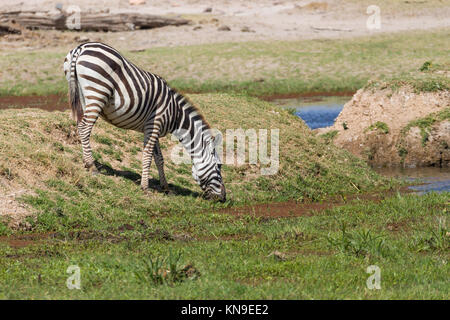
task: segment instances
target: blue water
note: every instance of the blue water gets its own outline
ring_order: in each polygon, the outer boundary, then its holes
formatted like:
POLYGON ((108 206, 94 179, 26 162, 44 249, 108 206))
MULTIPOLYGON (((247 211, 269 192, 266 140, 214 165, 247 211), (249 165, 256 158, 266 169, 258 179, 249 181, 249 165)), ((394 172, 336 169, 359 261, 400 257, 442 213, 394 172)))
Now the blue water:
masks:
POLYGON ((343 97, 339 96, 323 97, 312 97, 292 99, 279 99, 273 102, 283 107, 290 109, 295 109, 295 114, 304 120, 307 125, 312 129, 327 127, 333 125, 336 118, 342 110, 345 103, 351 99, 351 97, 343 97))
POLYGON ((435 192, 439 193, 444 192, 450 192, 450 168, 421 167, 419 168, 374 168, 374 170, 381 174, 386 176, 404 179, 410 181, 417 182, 417 185, 411 186, 408 188, 418 194, 423 194, 431 192, 435 192))
POLYGON ((334 104, 330 105, 320 105, 298 108, 295 114, 304 120, 307 125, 312 129, 327 127, 333 125, 335 120, 343 108, 343 104, 334 104))
POLYGON ((450 190, 450 180, 438 181, 432 178, 427 178, 429 179, 422 179, 424 185, 413 186, 409 187, 410 189, 415 191, 420 194, 431 192, 449 192, 450 190))

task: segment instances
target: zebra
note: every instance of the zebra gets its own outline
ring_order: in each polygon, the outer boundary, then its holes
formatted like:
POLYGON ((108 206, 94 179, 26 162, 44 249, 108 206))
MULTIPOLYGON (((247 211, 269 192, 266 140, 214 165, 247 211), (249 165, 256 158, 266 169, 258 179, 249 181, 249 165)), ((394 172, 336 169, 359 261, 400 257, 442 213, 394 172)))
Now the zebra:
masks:
POLYGON ((157 75, 143 70, 126 59, 115 49, 103 43, 97 42, 88 42, 79 45, 67 54, 63 67, 69 88, 69 97, 73 118, 76 122, 83 153, 83 162, 86 169, 94 174, 98 174, 90 144, 91 131, 99 116, 107 122, 120 128, 133 130, 144 133, 144 143, 142 163, 141 189, 147 191, 149 187, 149 171, 153 155, 158 170, 161 189, 170 191, 164 172, 164 160, 160 148, 159 138, 171 133, 177 137, 192 158, 192 175, 203 191, 204 198, 218 200, 222 202, 226 201, 226 192, 221 173, 221 163, 215 148, 222 143, 222 137, 220 133, 213 137, 211 128, 199 111, 187 98, 170 87, 164 79, 157 75))

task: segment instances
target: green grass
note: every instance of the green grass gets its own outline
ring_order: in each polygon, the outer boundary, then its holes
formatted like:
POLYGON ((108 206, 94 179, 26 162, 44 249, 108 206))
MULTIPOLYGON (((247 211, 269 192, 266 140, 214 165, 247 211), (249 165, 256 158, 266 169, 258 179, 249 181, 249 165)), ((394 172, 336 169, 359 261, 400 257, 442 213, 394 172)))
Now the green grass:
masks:
POLYGON ((264 219, 247 216, 237 217, 217 212, 185 214, 181 221, 175 213, 145 218, 146 227, 137 221, 123 231, 111 230, 109 236, 93 238, 60 237, 22 248, 13 248, 0 243, 0 251, 3 257, 0 261, 0 297, 11 299, 106 299, 344 299, 446 299, 449 293, 448 272, 448 235, 442 225, 449 198, 448 194, 416 195, 387 197, 379 203, 356 200, 344 206, 303 217, 279 219, 264 219), (365 269, 371 265, 377 265, 381 271, 381 290, 368 290, 365 284, 369 275, 365 269), (70 290, 66 288, 67 268, 71 265, 80 266, 81 290, 70 290), (149 231, 158 220, 164 220, 166 233, 157 238, 149 231), (190 238, 172 237, 178 233, 186 233, 188 228, 190 238), (425 239, 416 246, 417 239, 425 239), (277 250, 283 258, 273 254, 277 250))
MULTIPOLYGON (((418 90, 443 90, 449 87, 448 76, 450 63, 447 47, 450 34, 448 28, 430 31, 415 31, 400 33, 375 35, 350 39, 327 39, 292 41, 267 41, 186 46, 169 48, 155 48, 140 52, 122 52, 125 56, 143 68, 163 76, 177 89, 190 92, 240 92, 258 96, 292 93, 354 91, 366 85, 369 79, 374 80, 371 86, 388 82, 394 86, 406 81, 411 84, 418 90), (419 70, 428 61, 432 61, 432 69, 423 72, 419 70)), ((66 85, 62 69, 62 62, 67 52, 0 52, 0 70, 4 70, 0 82, 0 95, 17 95, 65 93, 66 85)))

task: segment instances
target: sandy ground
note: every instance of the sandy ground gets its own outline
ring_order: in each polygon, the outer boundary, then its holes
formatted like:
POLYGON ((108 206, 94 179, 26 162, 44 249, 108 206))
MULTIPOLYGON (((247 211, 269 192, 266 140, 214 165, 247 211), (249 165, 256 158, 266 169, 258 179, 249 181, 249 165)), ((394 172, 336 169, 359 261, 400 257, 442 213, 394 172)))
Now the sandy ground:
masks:
POLYGON ((99 0, 94 2, 86 0, 73 1, 63 0, 56 1, 44 0, 0 0, 1 11, 18 10, 41 10, 56 11, 55 7, 56 3, 61 3, 65 9, 70 5, 78 5, 82 12, 136 12, 183 17, 193 21, 190 25, 175 27, 170 26, 156 29, 113 33, 39 32, 22 36, 9 36, 0 40, 3 50, 24 48, 32 51, 43 47, 64 46, 78 40, 101 40, 121 49, 138 50, 160 46, 174 46, 205 43, 262 40, 294 40, 320 38, 350 37, 407 30, 450 27, 450 0, 404 1, 379 1, 381 25, 380 29, 371 30, 367 28, 366 23, 370 15, 366 13, 369 1, 336 0, 318 1, 266 0, 224 0, 219 2, 210 0, 185 0, 165 1, 147 0, 143 5, 130 5, 127 0, 99 0), (219 31, 221 26, 228 26, 230 31, 219 31))

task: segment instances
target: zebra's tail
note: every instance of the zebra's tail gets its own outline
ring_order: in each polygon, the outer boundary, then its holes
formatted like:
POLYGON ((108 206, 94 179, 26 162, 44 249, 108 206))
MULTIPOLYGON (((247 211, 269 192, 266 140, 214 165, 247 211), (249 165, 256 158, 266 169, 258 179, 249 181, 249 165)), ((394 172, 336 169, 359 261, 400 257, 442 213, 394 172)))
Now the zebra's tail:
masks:
POLYGON ((72 118, 79 123, 82 119, 84 114, 81 101, 79 86, 76 69, 76 64, 79 54, 79 50, 75 50, 75 52, 73 53, 70 65, 70 69, 69 92, 69 99, 72 111, 72 118))

